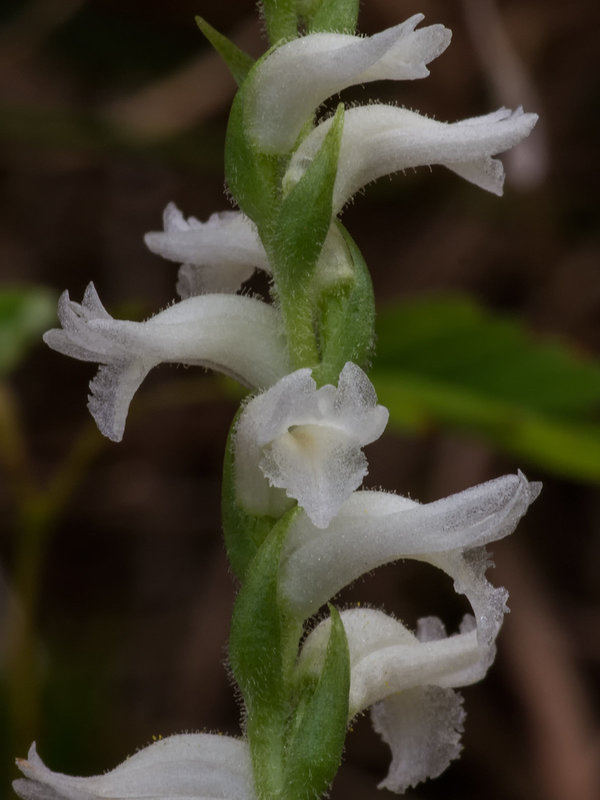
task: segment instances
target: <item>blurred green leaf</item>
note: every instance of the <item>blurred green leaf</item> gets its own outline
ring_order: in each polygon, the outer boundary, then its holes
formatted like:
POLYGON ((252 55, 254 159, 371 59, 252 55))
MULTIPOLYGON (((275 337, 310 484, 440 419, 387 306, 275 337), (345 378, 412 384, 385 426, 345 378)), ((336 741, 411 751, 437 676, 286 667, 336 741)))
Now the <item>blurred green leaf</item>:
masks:
POLYGON ((56 321, 56 308, 57 298, 53 291, 40 287, 8 287, 0 290, 0 376, 4 376, 17 367, 32 346, 40 341, 41 334, 56 321))
POLYGON ((398 429, 419 431, 438 426, 460 429, 486 438, 496 446, 551 471, 578 479, 600 481, 600 366, 558 343, 537 340, 517 322, 490 314, 466 298, 420 298, 384 310, 377 321, 378 353, 372 376, 380 401, 390 409, 390 423, 398 429))

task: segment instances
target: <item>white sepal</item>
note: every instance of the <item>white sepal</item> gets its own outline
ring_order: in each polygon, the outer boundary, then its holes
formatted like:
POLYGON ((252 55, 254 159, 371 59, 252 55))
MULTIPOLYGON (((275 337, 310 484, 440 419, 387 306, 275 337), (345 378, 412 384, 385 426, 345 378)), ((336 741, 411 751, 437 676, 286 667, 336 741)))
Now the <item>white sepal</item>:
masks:
POLYGON ((90 777, 76 777, 54 772, 44 765, 36 751, 35 744, 31 746, 27 760, 18 759, 17 763, 25 778, 14 781, 13 786, 17 794, 24 800, 95 800, 99 798, 117 798, 123 800, 162 800, 166 798, 188 800, 253 800, 255 796, 249 752, 246 742, 227 736, 200 734, 182 734, 162 739, 142 749, 111 771, 104 774, 90 777))
POLYGON ((269 153, 283 153, 291 150, 305 123, 325 99, 349 86, 384 79, 413 79, 425 77, 429 74, 426 64, 441 54, 450 42, 451 32, 442 25, 434 25, 415 31, 416 26, 423 18, 423 14, 417 14, 404 22, 370 37, 362 37, 333 33, 314 33, 291 41, 277 48, 258 65, 246 88, 245 122, 249 133, 261 151, 269 153))
POLYGON ((150 369, 162 362, 196 365, 217 370, 233 377, 252 389, 268 387, 289 371, 288 356, 280 314, 271 306, 253 298, 224 294, 204 295, 187 299, 173 305, 144 322, 114 320, 104 309, 92 283, 85 292, 82 304, 71 301, 66 291, 59 300, 58 315, 63 328, 48 330, 43 339, 54 350, 81 360, 97 362, 102 366, 90 384, 89 408, 102 433, 114 441, 121 441, 131 398, 150 369))
POLYGON ((148 232, 144 238, 146 245, 154 253, 182 265, 179 271, 177 290, 182 299, 208 292, 237 292, 244 281, 250 278, 256 268, 269 272, 268 259, 254 223, 240 211, 225 211, 212 214, 206 222, 202 222, 193 217, 185 219, 174 203, 168 203, 163 215, 164 232, 148 232))
MULTIPOLYGON (((404 108, 378 104, 351 108, 346 111, 333 199, 333 209, 336 214, 363 187, 382 176, 406 169, 428 165, 442 165, 474 184, 497 195, 502 195, 504 172, 501 162, 492 156, 510 149, 530 133, 538 118, 536 114, 523 112, 521 108, 513 111, 503 108, 493 113, 452 123, 440 122, 404 108)), ((317 126, 302 143, 293 155, 284 180, 284 186, 287 191, 299 180, 318 151, 332 123, 330 118, 317 126)))
POLYGON ((286 497, 296 499, 316 528, 325 528, 342 504, 360 484, 367 473, 367 462, 361 448, 379 438, 387 423, 388 411, 378 404, 374 389, 364 372, 349 361, 340 374, 338 386, 327 385, 318 389, 309 369, 302 369, 286 376, 266 392, 252 399, 243 410, 236 432, 235 449, 236 490, 238 501, 249 513, 277 515, 286 503, 280 492, 273 492, 273 488, 285 490, 286 497))
POLYGON ((325 531, 318 530, 304 514, 293 523, 284 546, 281 568, 281 589, 297 615, 305 619, 352 581, 379 566, 404 558, 412 558, 428 562, 444 570, 454 578, 457 590, 466 594, 474 608, 482 641, 489 641, 494 638, 503 614, 505 593, 488 585, 483 574, 486 563, 482 551, 485 544, 509 535, 541 489, 540 484, 528 482, 523 473, 501 477, 432 503, 421 505, 405 497, 376 491, 356 491, 343 505, 325 531))

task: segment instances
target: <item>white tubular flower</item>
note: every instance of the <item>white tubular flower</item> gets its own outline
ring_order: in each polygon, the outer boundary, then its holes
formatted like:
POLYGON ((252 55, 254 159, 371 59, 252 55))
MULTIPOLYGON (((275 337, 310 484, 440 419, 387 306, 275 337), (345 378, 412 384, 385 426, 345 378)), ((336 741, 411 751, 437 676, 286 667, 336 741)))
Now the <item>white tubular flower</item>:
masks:
POLYGON ((466 595, 472 606, 477 620, 478 634, 482 643, 489 643, 496 637, 505 609, 506 591, 491 586, 484 577, 487 562, 484 545, 511 533, 541 489, 541 484, 528 482, 523 474, 504 476, 435 502, 423 505, 402 496, 373 491, 355 492, 344 504, 325 532, 318 530, 304 514, 293 523, 285 542, 281 566, 281 590, 298 616, 304 618, 314 613, 346 585, 378 566, 404 558, 411 558, 434 564, 452 577, 457 591, 466 595))
POLYGON ((245 115, 245 121, 250 135, 265 153, 282 153, 291 150, 299 135, 303 126, 320 104, 330 96, 352 85, 379 80, 415 79, 425 77, 429 74, 426 64, 442 53, 450 42, 451 32, 440 24, 414 30, 424 15, 417 14, 401 24, 367 38, 334 33, 315 33, 296 39, 274 50, 257 68, 247 89, 245 115))
POLYGON ((27 760, 17 759, 19 768, 26 778, 13 781, 14 791, 24 800, 95 800, 100 797, 121 800, 161 800, 165 798, 188 800, 255 800, 249 751, 246 742, 227 736, 200 734, 173 735, 159 740, 139 751, 113 770, 101 775, 89 777, 76 777, 54 772, 46 767, 38 755, 34 743, 30 748, 27 760))
POLYGON ((377 439, 383 432, 389 416, 387 410, 379 405, 372 385, 363 371, 353 363, 347 362, 340 374, 338 386, 327 385, 317 389, 309 369, 301 369, 285 377, 269 390, 249 401, 240 418, 235 439, 235 474, 238 501, 251 513, 279 515, 288 504, 282 492, 274 492, 273 487, 285 490, 286 497, 297 499, 314 526, 320 529, 325 528, 343 503, 360 484, 367 473, 367 462, 361 448, 377 439))
POLYGON ((207 292, 237 292, 244 281, 250 278, 256 268, 270 272, 267 256, 254 223, 240 211, 226 211, 212 214, 206 222, 202 222, 191 216, 187 221, 174 203, 168 203, 163 215, 164 232, 148 232, 144 238, 146 245, 152 252, 165 258, 182 264, 178 276, 177 291, 183 299, 207 292))
MULTIPOLYGON (((363 187, 382 176, 406 169, 427 165, 440 164, 483 189, 498 195, 503 192, 504 170, 501 162, 491 156, 508 150, 529 135, 538 118, 536 114, 523 112, 521 108, 513 111, 503 108, 493 113, 452 123, 439 122, 404 108, 377 104, 350 109, 346 111, 333 199, 333 209, 336 214, 363 187)), ((288 190, 300 179, 320 147, 331 124, 330 118, 317 126, 302 143, 293 156, 284 180, 284 187, 288 190)))
MULTIPOLYGON (((349 704, 349 718, 371 706, 374 727, 392 749, 392 762, 388 775, 380 786, 399 793, 427 778, 438 776, 460 752, 460 739, 464 718, 461 698, 452 688, 475 683, 484 676, 494 657, 494 647, 481 645, 478 641, 472 618, 466 617, 459 634, 447 637, 441 620, 431 617, 420 620, 416 636, 387 614, 371 609, 352 609, 341 613, 349 647, 351 674, 349 704)), ((298 664, 299 672, 317 675, 325 654, 330 628, 330 619, 325 619, 308 637, 301 652, 298 664)))
MULTIPOLYGON (((164 232, 148 232, 143 239, 151 251, 165 258, 182 264, 178 272, 177 293, 184 299, 210 292, 236 293, 257 268, 270 275, 272 272, 267 255, 254 223, 240 211, 226 211, 213 214, 205 224, 192 217, 185 220, 179 209, 171 202, 163 213, 164 232)), ((317 279, 321 288, 352 276, 352 270, 348 263, 347 247, 336 226, 332 224, 324 243, 318 262, 317 279)))
POLYGON ((272 306, 248 297, 214 294, 190 298, 175 304, 144 322, 114 320, 101 304, 93 284, 88 285, 81 305, 71 300, 67 291, 59 299, 58 314, 63 329, 53 329, 44 334, 44 340, 52 349, 80 360, 97 362, 102 366, 90 384, 89 408, 101 432, 114 441, 121 441, 131 398, 151 368, 163 362, 180 363, 215 369, 233 377, 252 389, 268 387, 289 371, 288 355, 280 315, 272 306))

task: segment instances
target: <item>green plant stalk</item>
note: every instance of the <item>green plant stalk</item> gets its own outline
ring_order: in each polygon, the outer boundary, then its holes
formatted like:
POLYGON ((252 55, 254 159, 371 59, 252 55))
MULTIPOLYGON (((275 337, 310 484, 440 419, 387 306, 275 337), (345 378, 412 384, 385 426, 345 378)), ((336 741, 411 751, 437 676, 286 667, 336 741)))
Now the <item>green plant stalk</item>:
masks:
POLYGON ((297 0, 263 0, 262 4, 267 31, 270 43, 275 44, 283 39, 290 39, 296 37, 298 32, 297 27, 298 22, 297 7, 297 0))

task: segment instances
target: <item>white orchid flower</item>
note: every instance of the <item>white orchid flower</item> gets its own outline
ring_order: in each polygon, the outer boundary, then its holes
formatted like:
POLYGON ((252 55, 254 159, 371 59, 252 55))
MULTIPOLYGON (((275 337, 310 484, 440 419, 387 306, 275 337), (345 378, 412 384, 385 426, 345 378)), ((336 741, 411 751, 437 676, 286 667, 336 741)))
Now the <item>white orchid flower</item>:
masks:
POLYGON ((388 410, 379 405, 372 385, 363 371, 351 362, 347 362, 339 376, 338 386, 327 385, 318 389, 309 369, 301 369, 283 378, 274 386, 248 403, 240 417, 235 440, 235 471, 238 502, 250 513, 279 515, 289 503, 285 496, 296 499, 313 525, 320 529, 325 528, 367 473, 367 462, 361 448, 379 438, 388 422, 388 410), (286 491, 276 492, 272 487, 286 491))
MULTIPOLYGON (((501 162, 492 156, 510 149, 530 133, 538 118, 536 114, 523 112, 521 108, 513 111, 503 108, 489 114, 452 123, 440 122, 404 108, 379 104, 351 108, 346 111, 337 172, 333 195, 333 210, 336 214, 360 189, 380 177, 409 168, 437 164, 442 165, 481 188, 497 195, 503 194, 504 170, 501 162)), ((283 184, 287 192, 299 180, 318 151, 333 121, 328 119, 316 127, 301 144, 292 157, 283 184)))
POLYGON ((484 548, 486 544, 509 535, 541 490, 541 484, 528 482, 523 473, 498 478, 424 506, 403 496, 374 491, 356 491, 342 506, 326 531, 317 529, 308 517, 301 515, 292 525, 285 542, 281 565, 281 590, 295 614, 304 619, 314 613, 344 587, 360 576, 384 564, 404 558, 411 558, 429 563, 443 570, 454 579, 456 591, 466 595, 474 611, 480 640, 484 644, 493 641, 502 622, 507 594, 505 590, 492 587, 483 576, 488 563, 484 548))
POLYGON ((145 243, 152 252, 165 258, 182 264, 178 276, 177 291, 183 299, 207 292, 237 292, 244 281, 250 278, 256 268, 270 272, 267 256, 254 223, 240 211, 225 211, 212 214, 206 222, 202 222, 191 216, 187 221, 174 203, 168 203, 163 215, 164 232, 149 232, 144 236, 145 243))
MULTIPOLYGON (((150 232, 145 235, 145 243, 151 251, 165 258, 181 264, 178 275, 177 291, 183 299, 210 292, 237 293, 256 268, 271 276, 272 272, 267 255, 254 223, 240 211, 228 211, 212 214, 206 222, 201 222, 191 216, 186 220, 176 205, 170 202, 165 209, 163 216, 164 231, 160 232, 150 232)), ((353 273, 347 247, 336 225, 332 224, 323 245, 319 259, 316 273, 317 285, 322 289, 346 279, 351 279, 353 273)))
MULTIPOLYGON (((387 777, 379 786, 399 793, 427 778, 438 776, 460 752, 460 739, 465 715, 462 706, 462 699, 453 688, 480 681, 494 658, 494 646, 480 644, 471 618, 465 617, 459 634, 447 636, 440 620, 431 616, 419 621, 416 637, 392 616, 373 609, 351 609, 340 613, 349 644, 350 670, 349 721, 357 714, 371 706, 373 725, 392 750, 392 763, 387 777)), ((298 663, 298 674, 318 677, 327 646, 331 622, 327 618, 315 628, 305 641, 298 663)))
POLYGON ((279 47, 269 54, 257 68, 246 89, 245 123, 249 133, 259 148, 268 153, 282 153, 291 150, 306 122, 321 103, 329 97, 350 86, 378 80, 416 79, 425 77, 430 73, 425 65, 442 53, 450 42, 451 32, 442 25, 433 25, 415 31, 416 26, 424 18, 422 14, 416 14, 404 22, 370 37, 362 37, 333 33, 315 33, 296 39, 279 47))
POLYGON ((18 766, 25 777, 12 782, 15 792, 24 800, 96 800, 103 797, 112 800, 164 800, 164 798, 188 800, 254 800, 255 796, 249 751, 246 742, 227 736, 203 734, 183 734, 161 739, 139 751, 110 772, 90 777, 76 777, 54 772, 44 765, 37 753, 35 743, 31 746, 27 760, 17 759, 18 766))
POLYGON ((288 356, 280 314, 272 307, 256 299, 228 294, 210 294, 187 299, 173 305, 144 322, 114 320, 101 304, 94 286, 90 283, 85 292, 82 304, 71 301, 67 291, 59 299, 58 314, 63 329, 53 329, 44 334, 44 340, 52 349, 80 360, 98 362, 101 366, 96 376, 91 382, 88 406, 101 432, 114 441, 121 441, 131 399, 150 369, 163 362, 180 363, 215 369, 233 377, 252 389, 269 387, 289 371, 288 356))

